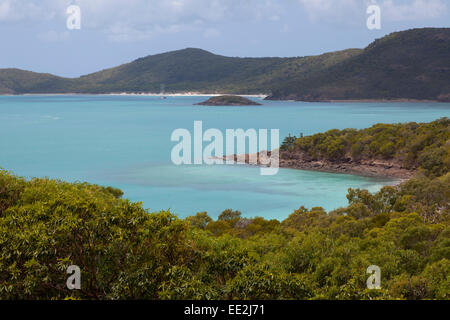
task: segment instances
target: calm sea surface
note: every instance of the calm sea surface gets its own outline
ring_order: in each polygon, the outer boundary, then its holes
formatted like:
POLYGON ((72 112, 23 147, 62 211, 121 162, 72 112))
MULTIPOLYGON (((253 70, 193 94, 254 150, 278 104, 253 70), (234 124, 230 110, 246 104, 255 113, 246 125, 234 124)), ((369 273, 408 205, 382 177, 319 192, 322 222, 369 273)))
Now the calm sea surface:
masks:
POLYGON ((164 101, 157 97, 137 96, 4 96, 0 98, 0 167, 26 177, 45 177, 58 178, 70 181, 82 181, 121 188, 130 200, 143 202, 145 207, 153 211, 168 209, 182 217, 206 210, 213 218, 226 208, 239 209, 246 217, 259 216, 269 218, 284 219, 295 209, 303 205, 307 207, 320 206, 330 210, 347 204, 345 195, 349 187, 359 187, 375 191, 393 181, 347 175, 283 169, 275 176, 260 176, 258 168, 240 165, 228 166, 174 166, 170 159, 171 150, 175 143, 169 140, 173 129, 185 128, 193 132, 193 121, 203 120, 203 128, 234 129, 280 129, 280 140, 289 133, 297 135, 301 132, 308 135, 334 128, 365 128, 376 123, 419 122, 428 122, 444 116, 450 117, 450 104, 417 103, 313 103, 263 101, 262 107, 209 107, 192 105, 206 99, 205 97, 170 97, 164 101))

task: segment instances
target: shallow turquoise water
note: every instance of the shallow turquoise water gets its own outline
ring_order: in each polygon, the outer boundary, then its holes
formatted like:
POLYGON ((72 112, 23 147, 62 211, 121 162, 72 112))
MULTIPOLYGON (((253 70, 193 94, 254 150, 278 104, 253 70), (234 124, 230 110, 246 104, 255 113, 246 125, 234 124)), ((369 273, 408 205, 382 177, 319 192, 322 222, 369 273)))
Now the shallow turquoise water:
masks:
POLYGON ((258 168, 246 166, 174 166, 170 160, 170 151, 175 144, 169 140, 173 129, 186 128, 192 131, 193 120, 202 120, 204 128, 232 129, 237 128, 279 128, 281 139, 289 133, 297 135, 300 131, 307 135, 335 128, 364 128, 376 123, 391 123, 412 121, 427 122, 445 116, 450 116, 450 104, 416 103, 312 103, 264 101, 262 107, 215 107, 193 106, 196 102, 204 101, 205 97, 169 97, 166 101, 156 97, 134 96, 28 96, 0 97, 0 166, 25 177, 44 176, 72 181, 78 180, 118 187, 125 191, 125 196, 134 201, 143 201, 145 207, 155 211, 169 208, 182 217, 206 210, 214 218, 224 209, 231 208, 241 210, 244 216, 262 216, 266 218, 284 219, 295 209, 302 205, 307 207, 320 206, 330 210, 347 204, 345 196, 349 187, 360 187, 375 191, 392 181, 347 175, 283 169, 275 176, 260 176, 258 168))

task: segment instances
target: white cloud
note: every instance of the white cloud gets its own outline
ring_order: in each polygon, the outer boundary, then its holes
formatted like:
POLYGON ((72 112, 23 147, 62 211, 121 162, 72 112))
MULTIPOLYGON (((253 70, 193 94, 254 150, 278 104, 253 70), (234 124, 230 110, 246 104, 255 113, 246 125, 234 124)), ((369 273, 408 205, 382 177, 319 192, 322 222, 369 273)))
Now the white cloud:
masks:
MULTIPOLYGON (((40 21, 50 21, 61 28, 65 28, 66 8, 72 4, 79 5, 81 9, 83 29, 94 30, 105 33, 111 41, 138 41, 160 35, 193 30, 202 34, 206 37, 217 36, 217 31, 211 31, 219 24, 236 23, 245 23, 253 21, 267 21, 278 24, 280 29, 286 22, 282 19, 296 14, 294 10, 298 10, 299 16, 304 11, 312 21, 321 22, 330 22, 344 24, 353 24, 365 21, 366 7, 373 0, 0 0, 0 24, 21 21, 36 23, 40 21)), ((447 12, 448 0, 377 0, 382 7, 382 21, 396 21, 430 19, 441 17, 447 12)))
MULTIPOLYGON (((0 0, 0 23, 27 19, 35 21, 51 18, 64 23, 67 16, 65 10, 71 4, 79 5, 81 9, 83 29, 95 29, 106 33, 111 40, 118 41, 129 41, 145 39, 162 33, 183 31, 182 26, 187 28, 194 27, 201 21, 205 24, 239 21, 244 22, 253 20, 270 19, 281 14, 283 7, 278 0, 148 0, 0 0)), ((205 30, 205 26, 198 26, 198 31, 205 30)))
POLYGON ((298 0, 304 8, 312 21, 337 22, 343 22, 352 23, 360 17, 364 17, 366 8, 370 4, 379 4, 381 8, 382 18, 387 21, 416 21, 439 18, 444 16, 447 12, 447 1, 443 0, 359 0, 298 0))
POLYGON ((392 0, 384 0, 381 6, 382 10, 382 14, 389 20, 394 21, 398 21, 421 20, 433 19, 441 17, 447 13, 447 5, 441 0, 420 0, 408 1, 408 3, 399 3, 392 0))
POLYGON ((9 22, 19 21, 24 20, 39 20, 46 21, 55 18, 59 9, 68 7, 61 6, 62 2, 58 1, 46 0, 37 1, 29 0, 0 0, 0 23, 9 22))
POLYGON ((6 20, 9 15, 10 17, 10 14, 11 6, 9 1, 4 1, 0 3, 0 21, 5 20, 6 20))
POLYGON ((299 0, 308 14, 311 20, 316 21, 326 21, 324 22, 349 20, 349 17, 352 17, 359 12, 363 8, 363 4, 361 0, 299 0))

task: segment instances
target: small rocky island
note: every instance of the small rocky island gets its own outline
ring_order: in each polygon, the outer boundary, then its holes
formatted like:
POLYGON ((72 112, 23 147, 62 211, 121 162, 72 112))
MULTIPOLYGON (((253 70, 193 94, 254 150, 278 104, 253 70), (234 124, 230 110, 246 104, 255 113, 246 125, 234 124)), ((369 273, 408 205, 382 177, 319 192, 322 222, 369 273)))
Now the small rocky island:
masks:
POLYGON ((231 95, 224 95, 220 96, 216 96, 211 98, 206 101, 199 103, 195 104, 197 105, 212 106, 254 106, 261 105, 261 104, 253 101, 244 97, 231 95))

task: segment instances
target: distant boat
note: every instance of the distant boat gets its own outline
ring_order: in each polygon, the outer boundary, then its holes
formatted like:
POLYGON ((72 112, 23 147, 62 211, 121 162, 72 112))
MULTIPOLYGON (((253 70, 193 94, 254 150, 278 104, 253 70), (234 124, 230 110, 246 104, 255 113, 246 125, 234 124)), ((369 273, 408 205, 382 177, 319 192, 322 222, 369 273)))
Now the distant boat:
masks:
POLYGON ((166 98, 168 97, 164 96, 165 90, 165 84, 161 84, 160 89, 160 99, 168 99, 166 98))

